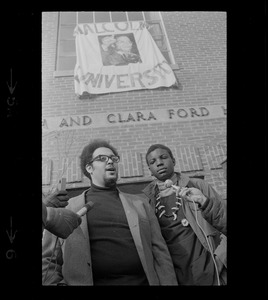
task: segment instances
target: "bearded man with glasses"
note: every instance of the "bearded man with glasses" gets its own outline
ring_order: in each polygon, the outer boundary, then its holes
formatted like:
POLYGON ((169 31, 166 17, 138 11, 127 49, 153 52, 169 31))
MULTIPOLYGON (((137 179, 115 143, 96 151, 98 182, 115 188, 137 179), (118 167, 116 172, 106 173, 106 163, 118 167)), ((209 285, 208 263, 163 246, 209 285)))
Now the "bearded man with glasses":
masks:
POLYGON ((89 201, 94 203, 94 207, 82 217, 82 223, 66 240, 58 239, 49 231, 45 231, 43 242, 43 285, 170 285, 177 285, 176 275, 168 249, 163 237, 155 214, 145 197, 123 193, 117 187, 119 156, 116 149, 104 140, 94 140, 83 149, 81 156, 81 169, 91 182, 90 188, 78 196, 70 199, 67 208, 75 212, 79 211, 89 201))

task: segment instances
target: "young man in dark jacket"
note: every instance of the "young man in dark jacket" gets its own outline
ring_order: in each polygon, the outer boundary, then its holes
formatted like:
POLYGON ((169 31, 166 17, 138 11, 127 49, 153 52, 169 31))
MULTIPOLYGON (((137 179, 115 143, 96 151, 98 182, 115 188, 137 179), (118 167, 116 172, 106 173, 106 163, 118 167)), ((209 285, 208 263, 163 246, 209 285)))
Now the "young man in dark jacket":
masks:
POLYGON ((176 273, 177 279, 180 285, 227 285, 227 259, 226 255, 227 241, 226 205, 216 191, 207 183, 203 180, 195 178, 189 178, 182 174, 174 172, 174 167, 176 162, 170 149, 164 145, 160 144, 151 145, 146 154, 146 160, 149 168, 152 174, 156 179, 149 184, 143 191, 148 198, 151 205, 154 209, 161 228, 162 234, 166 241, 172 258, 176 273), (171 180, 168 185, 166 180, 171 180))

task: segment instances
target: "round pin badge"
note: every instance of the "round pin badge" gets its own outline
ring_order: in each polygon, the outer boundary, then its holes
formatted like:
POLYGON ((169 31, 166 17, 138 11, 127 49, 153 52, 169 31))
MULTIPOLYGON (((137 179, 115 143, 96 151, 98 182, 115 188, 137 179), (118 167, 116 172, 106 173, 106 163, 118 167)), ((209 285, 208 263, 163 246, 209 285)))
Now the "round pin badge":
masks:
POLYGON ((184 218, 184 220, 183 218, 181 222, 183 226, 188 226, 189 222, 184 218))

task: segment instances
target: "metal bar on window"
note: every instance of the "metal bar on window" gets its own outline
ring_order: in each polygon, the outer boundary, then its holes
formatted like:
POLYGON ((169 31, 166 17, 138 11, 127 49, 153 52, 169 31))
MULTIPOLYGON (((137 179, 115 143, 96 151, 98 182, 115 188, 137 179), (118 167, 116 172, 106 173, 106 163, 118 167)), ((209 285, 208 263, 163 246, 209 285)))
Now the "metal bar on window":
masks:
POLYGON ((93 10, 93 22, 95 25, 95 12, 93 10))
POLYGON ((78 12, 76 12, 76 25, 78 25, 78 12))
POLYGON ((75 37, 71 38, 68 38, 70 39, 64 38, 65 39, 60 39, 60 41, 74 41, 75 39, 75 37))
POLYGON ((110 11, 109 10, 110 22, 112 22, 112 12, 110 11))
POLYGON ((166 45, 167 43, 167 49, 168 47, 169 54, 171 61, 172 64, 175 64, 175 60, 173 54, 171 50, 171 46, 170 45, 168 37, 167 39, 167 34, 163 20, 161 12, 159 11, 160 18, 162 26, 162 29, 166 38, 165 41, 166 45))
POLYGON ((58 21, 57 27, 58 25, 57 29, 58 27, 57 34, 56 50, 56 52, 57 54, 55 58, 55 63, 54 67, 56 71, 57 70, 59 69, 59 57, 58 59, 59 53, 59 42, 60 28, 61 16, 61 12, 58 12, 58 16, 57 23, 58 21))
POLYGON ((146 21, 144 11, 142 11, 143 19, 145 23, 146 21))
POLYGON ((129 22, 128 12, 126 12, 127 22, 129 22))
POLYGON ((73 24, 71 23, 69 24, 61 24, 61 27, 64 27, 62 28, 67 27, 74 27, 75 26, 74 22, 73 24))

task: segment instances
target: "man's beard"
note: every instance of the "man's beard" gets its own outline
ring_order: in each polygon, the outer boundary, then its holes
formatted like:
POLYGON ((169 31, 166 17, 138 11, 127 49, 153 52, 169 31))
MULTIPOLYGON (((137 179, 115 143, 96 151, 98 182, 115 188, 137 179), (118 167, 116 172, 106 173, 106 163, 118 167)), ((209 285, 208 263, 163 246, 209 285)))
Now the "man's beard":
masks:
POLYGON ((115 178, 108 178, 110 179, 105 178, 104 181, 105 187, 109 187, 110 188, 116 186, 117 178, 117 177, 115 178))

